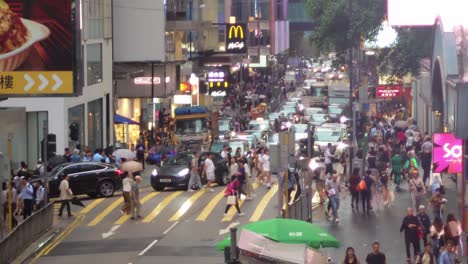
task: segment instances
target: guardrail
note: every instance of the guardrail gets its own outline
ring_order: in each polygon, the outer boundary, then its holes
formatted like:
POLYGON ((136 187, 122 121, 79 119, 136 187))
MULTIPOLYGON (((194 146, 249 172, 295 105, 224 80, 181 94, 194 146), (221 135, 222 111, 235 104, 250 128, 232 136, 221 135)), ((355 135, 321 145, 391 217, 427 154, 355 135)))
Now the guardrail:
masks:
POLYGON ((53 225, 53 218, 54 208, 53 203, 49 203, 43 208, 33 214, 20 224, 6 237, 0 242, 0 263, 9 263, 34 241, 37 239, 47 230, 53 225))
POLYGON ((308 192, 303 193, 298 200, 294 201, 290 206, 289 204, 289 218, 299 220, 308 221, 308 222, 312 220, 312 192, 310 191, 306 191, 308 192))

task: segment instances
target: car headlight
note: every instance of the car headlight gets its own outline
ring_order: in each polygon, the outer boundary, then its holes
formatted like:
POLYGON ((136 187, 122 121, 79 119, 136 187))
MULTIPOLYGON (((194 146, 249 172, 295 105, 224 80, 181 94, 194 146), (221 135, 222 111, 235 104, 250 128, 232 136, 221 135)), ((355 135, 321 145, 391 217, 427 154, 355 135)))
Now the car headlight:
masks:
POLYGON ((152 176, 157 176, 158 174, 157 168, 156 170, 155 168, 152 172, 152 176))
POLYGON ((176 174, 179 176, 185 176, 186 175, 191 171, 187 168, 186 168, 182 170, 178 173, 176 174))

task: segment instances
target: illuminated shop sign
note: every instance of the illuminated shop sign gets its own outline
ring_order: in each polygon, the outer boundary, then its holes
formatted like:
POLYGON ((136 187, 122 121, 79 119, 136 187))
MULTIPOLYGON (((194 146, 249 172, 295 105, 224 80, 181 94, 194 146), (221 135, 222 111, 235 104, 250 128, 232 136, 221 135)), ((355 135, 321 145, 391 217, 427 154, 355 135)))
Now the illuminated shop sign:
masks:
POLYGON ((400 97, 402 94, 402 87, 398 85, 378 85, 376 88, 376 97, 379 98, 393 98, 400 97))
POLYGON ((462 160, 463 156, 462 147, 462 140, 457 138, 453 134, 443 133, 437 133, 433 135, 433 168, 434 172, 441 173, 462 173, 462 160))
POLYGON ((226 53, 246 53, 247 49, 245 32, 246 26, 245 24, 227 24, 226 27, 226 53))
MULTIPOLYGON (((134 84, 139 85, 151 85, 151 77, 138 77, 134 79, 134 84)), ((153 79, 153 83, 156 84, 160 84, 161 82, 161 78, 159 77, 154 77, 153 79)), ((170 81, 170 77, 166 77, 166 83, 169 83, 170 81)))
POLYGON ((208 74, 207 78, 208 82, 224 82, 226 77, 226 73, 223 71, 209 71, 208 74))

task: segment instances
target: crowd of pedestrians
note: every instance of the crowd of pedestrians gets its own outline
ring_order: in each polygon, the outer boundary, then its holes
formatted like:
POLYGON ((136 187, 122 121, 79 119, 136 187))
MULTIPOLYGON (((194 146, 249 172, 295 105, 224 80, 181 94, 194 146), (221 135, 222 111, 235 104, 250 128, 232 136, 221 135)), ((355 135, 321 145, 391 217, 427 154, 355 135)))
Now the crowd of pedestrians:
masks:
MULTIPOLYGON (((461 237, 462 231, 461 226, 453 214, 447 214, 444 224, 444 209, 447 202, 445 195, 446 190, 440 173, 432 173, 432 154, 433 148, 431 136, 427 133, 422 134, 416 124, 404 115, 404 109, 397 107, 394 113, 371 118, 371 124, 368 134, 368 150, 365 156, 365 170, 354 169, 347 180, 346 185, 351 195, 351 204, 352 210, 360 211, 359 200, 362 204, 362 211, 367 214, 375 207, 380 207, 382 201, 384 207, 394 206, 395 194, 401 192, 407 188, 411 199, 407 201, 398 201, 402 203, 407 202, 409 205, 400 227, 400 232, 405 241, 406 263, 429 264, 451 264, 460 263, 458 257, 463 249, 461 237)), ((333 170, 326 182, 327 199, 334 214, 329 219, 337 221, 336 211, 339 204, 338 194, 341 186, 335 184, 337 176, 333 170)), ((353 248, 347 248, 343 263, 361 263, 353 248)), ((368 255, 364 263, 385 263, 385 256, 381 253, 368 255), (379 260, 374 261, 374 255, 378 255, 379 260)), ((379 244, 377 242, 372 245, 377 248, 378 253, 379 244)), ((330 170, 328 167, 325 173, 329 174, 330 170)))

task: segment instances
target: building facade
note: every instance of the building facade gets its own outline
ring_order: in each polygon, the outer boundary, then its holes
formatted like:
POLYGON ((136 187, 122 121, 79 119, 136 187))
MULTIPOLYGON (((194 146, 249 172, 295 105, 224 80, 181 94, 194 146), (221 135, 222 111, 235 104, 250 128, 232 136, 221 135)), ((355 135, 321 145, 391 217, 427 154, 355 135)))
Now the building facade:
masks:
POLYGON ((14 164, 24 160, 33 167, 41 156, 41 142, 44 138, 44 126, 47 126, 48 134, 56 134, 56 154, 63 154, 64 148, 68 147, 72 149, 79 147, 89 146, 92 150, 106 147, 113 144, 114 140, 113 121, 114 104, 112 78, 112 11, 111 0, 84 0, 75 2, 75 8, 79 8, 82 14, 79 18, 80 30, 76 33, 81 42, 81 53, 80 70, 74 69, 72 70, 83 73, 80 78, 77 97, 45 97, 23 98, 10 98, 0 102, 0 115, 5 118, 9 116, 8 112, 14 112, 18 118, 9 121, 9 127, 21 129, 0 130, 0 151, 7 152, 8 144, 14 145, 12 155, 14 164), (70 128, 71 124, 78 129, 78 137, 70 137, 70 128), (6 142, 11 138, 10 143, 6 142))

